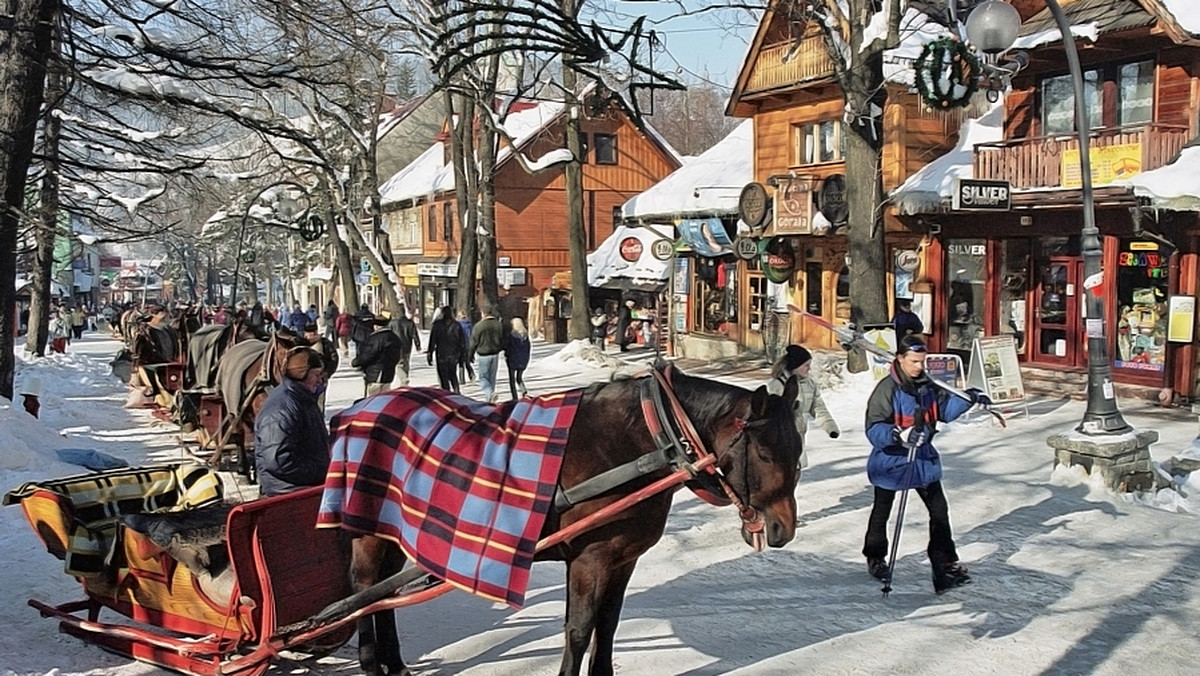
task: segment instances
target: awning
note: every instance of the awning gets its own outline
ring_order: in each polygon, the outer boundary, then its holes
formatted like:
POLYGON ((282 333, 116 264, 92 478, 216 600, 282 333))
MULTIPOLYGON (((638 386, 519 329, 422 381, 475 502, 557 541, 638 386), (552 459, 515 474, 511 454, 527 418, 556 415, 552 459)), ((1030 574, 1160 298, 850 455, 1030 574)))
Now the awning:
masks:
POLYGON ((715 218, 689 219, 679 221, 677 228, 680 235, 689 248, 700 256, 709 257, 717 257, 732 253, 732 243, 721 219, 715 218))
POLYGON ((663 291, 666 287, 666 280, 637 280, 628 278, 617 277, 610 278, 595 288, 619 290, 622 291, 633 291, 649 293, 658 293, 663 291))

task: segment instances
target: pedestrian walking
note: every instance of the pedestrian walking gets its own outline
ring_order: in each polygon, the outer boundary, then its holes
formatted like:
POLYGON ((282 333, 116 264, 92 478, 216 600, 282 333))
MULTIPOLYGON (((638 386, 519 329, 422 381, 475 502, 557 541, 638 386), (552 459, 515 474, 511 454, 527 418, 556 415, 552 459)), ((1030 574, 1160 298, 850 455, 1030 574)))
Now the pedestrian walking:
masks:
MULTIPOLYGON (((803 442, 807 431, 810 417, 833 439, 840 437, 840 429, 823 401, 818 385, 810 376, 812 361, 812 354, 802 346, 793 344, 787 346, 783 355, 772 368, 772 377, 767 384, 768 393, 782 395, 789 378, 795 378, 798 386, 798 392, 794 402, 795 425, 803 442)), ((807 444, 802 444, 799 465, 800 470, 808 467, 807 444)))
POLYGON ((602 308, 596 307, 590 321, 592 327, 591 336, 591 340, 592 344, 597 346, 605 352, 608 332, 608 317, 602 308))
MULTIPOLYGON (((456 319, 462 330, 464 338, 464 344, 469 344, 472 336, 473 326, 466 312, 459 310, 455 314, 456 319)), ((462 384, 476 379, 476 374, 472 367, 470 359, 465 359, 459 363, 458 370, 458 382, 462 384)))
POLYGON ((348 312, 344 311, 337 316, 335 323, 335 329, 342 358, 348 358, 349 352, 349 343, 354 321, 354 317, 348 312))
POLYGON ((443 306, 432 324, 427 352, 428 365, 433 366, 436 358, 439 384, 442 389, 460 394, 460 384, 457 376, 459 368, 467 359, 467 342, 460 324, 455 318, 452 309, 448 306, 443 306))
POLYGON ((421 343, 419 333, 414 322, 409 317, 405 306, 401 305, 398 312, 389 325, 390 330, 400 339, 401 349, 401 357, 397 367, 397 376, 399 380, 399 386, 408 386, 410 381, 411 365, 411 355, 415 346, 417 352, 421 352, 421 343))
POLYGON ((468 350, 468 360, 476 362, 476 372, 484 401, 492 402, 496 400, 495 386, 500 355, 506 344, 505 328, 498 319, 491 308, 486 308, 482 319, 473 327, 468 350))
POLYGON ((512 400, 518 399, 518 389, 520 397, 525 397, 528 392, 523 380, 523 375, 530 361, 531 345, 526 325, 520 317, 514 317, 511 321, 511 326, 504 351, 505 360, 508 368, 508 376, 512 400))
POLYGON ((400 339, 388 329, 389 319, 381 317, 370 320, 375 330, 357 346, 357 354, 351 365, 362 370, 365 384, 365 396, 371 396, 389 389, 395 377, 395 371, 401 355, 400 339))
POLYGON ((338 338, 338 334, 336 328, 336 323, 340 313, 338 306, 331 298, 327 303, 322 315, 324 333, 324 337, 335 344, 338 338))
MULTIPOLYGON (((868 478, 874 489, 874 500, 868 523, 863 550, 871 576, 890 584, 892 565, 885 561, 888 551, 887 523, 896 493, 914 488, 928 509, 930 521, 927 552, 931 566, 935 592, 939 593, 972 582, 967 570, 959 561, 950 524, 947 501, 943 490, 941 458, 932 443, 939 422, 951 422, 976 404, 991 406, 991 400, 977 389, 967 390, 973 401, 966 401, 932 385, 925 371, 926 345, 918 335, 901 337, 889 375, 881 379, 868 399, 864 430, 872 446, 867 463, 868 478)), ((897 537, 902 516, 898 515, 897 537)))

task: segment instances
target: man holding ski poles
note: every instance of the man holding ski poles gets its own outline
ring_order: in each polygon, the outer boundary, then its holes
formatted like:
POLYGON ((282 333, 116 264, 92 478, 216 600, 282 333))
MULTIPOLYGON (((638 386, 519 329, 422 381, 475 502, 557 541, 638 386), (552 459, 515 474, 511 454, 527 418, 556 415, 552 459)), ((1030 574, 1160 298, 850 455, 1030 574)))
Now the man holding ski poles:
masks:
POLYGON ((890 374, 878 383, 868 401, 865 423, 866 434, 872 446, 867 465, 868 477, 874 488, 874 503, 869 519, 863 550, 870 574, 884 583, 884 593, 889 592, 908 489, 915 489, 930 513, 930 537, 927 552, 931 564, 934 588, 937 594, 971 582, 967 569, 959 563, 949 519, 948 506, 941 482, 942 467, 939 455, 931 443, 938 421, 951 422, 976 404, 991 406, 991 400, 977 389, 966 390, 969 400, 934 386, 925 372, 926 346, 918 334, 901 337, 890 374), (889 561, 887 523, 897 491, 901 498, 889 561))

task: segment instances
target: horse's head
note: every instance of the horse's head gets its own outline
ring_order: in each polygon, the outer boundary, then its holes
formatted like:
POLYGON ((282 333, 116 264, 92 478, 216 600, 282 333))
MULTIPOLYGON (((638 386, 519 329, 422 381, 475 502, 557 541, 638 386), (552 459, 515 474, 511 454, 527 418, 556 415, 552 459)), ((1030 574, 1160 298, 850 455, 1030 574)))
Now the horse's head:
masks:
POLYGON ((755 514, 743 514, 742 538, 757 549, 761 547, 761 538, 754 537, 760 529, 770 547, 782 547, 793 539, 795 534, 796 506, 794 492, 798 477, 798 466, 802 440, 795 426, 793 408, 799 385, 791 378, 782 396, 769 394, 765 385, 752 392, 741 391, 727 415, 716 417, 712 450, 718 454, 718 464, 729 486, 741 502, 755 514))

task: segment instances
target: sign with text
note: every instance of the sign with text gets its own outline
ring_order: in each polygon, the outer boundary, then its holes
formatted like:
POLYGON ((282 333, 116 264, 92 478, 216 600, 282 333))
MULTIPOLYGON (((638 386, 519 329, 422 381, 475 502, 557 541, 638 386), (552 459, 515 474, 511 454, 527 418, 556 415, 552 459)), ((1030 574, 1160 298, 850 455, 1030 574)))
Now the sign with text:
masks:
POLYGON ((458 271, 458 264, 418 263, 417 268, 418 274, 424 276, 449 277, 457 277, 458 271))
POLYGON ((985 180, 958 178, 955 182, 952 200, 952 209, 956 211, 971 210, 1008 211, 1011 207, 1011 193, 1010 184, 1006 181, 985 180))
POLYGON ((1192 342, 1194 336, 1195 314, 1195 296, 1171 296, 1169 300, 1167 338, 1171 342, 1177 342, 1188 343, 1192 342))
POLYGON ((1023 401, 1025 397, 1014 338, 1011 333, 974 339, 966 385, 979 389, 987 394, 997 404, 1023 401))
POLYGON ((927 355, 925 370, 931 379, 958 388, 962 387, 963 370, 961 358, 954 354, 932 354, 927 355))
POLYGON ((813 207, 812 191, 814 181, 812 177, 793 177, 785 176, 777 179, 774 197, 774 220, 771 230, 767 234, 771 236, 784 235, 802 235, 811 234, 813 207))
MULTIPOLYGON (((1142 143, 1131 143, 1108 146, 1093 146, 1089 148, 1089 158, 1093 183, 1097 185, 1107 184, 1142 173, 1142 143)), ((1076 148, 1061 150, 1060 187, 1069 188, 1081 187, 1080 151, 1076 148)))
POLYGON ((526 285, 527 269, 522 267, 497 268, 497 283, 502 287, 506 288, 522 286, 526 285))

